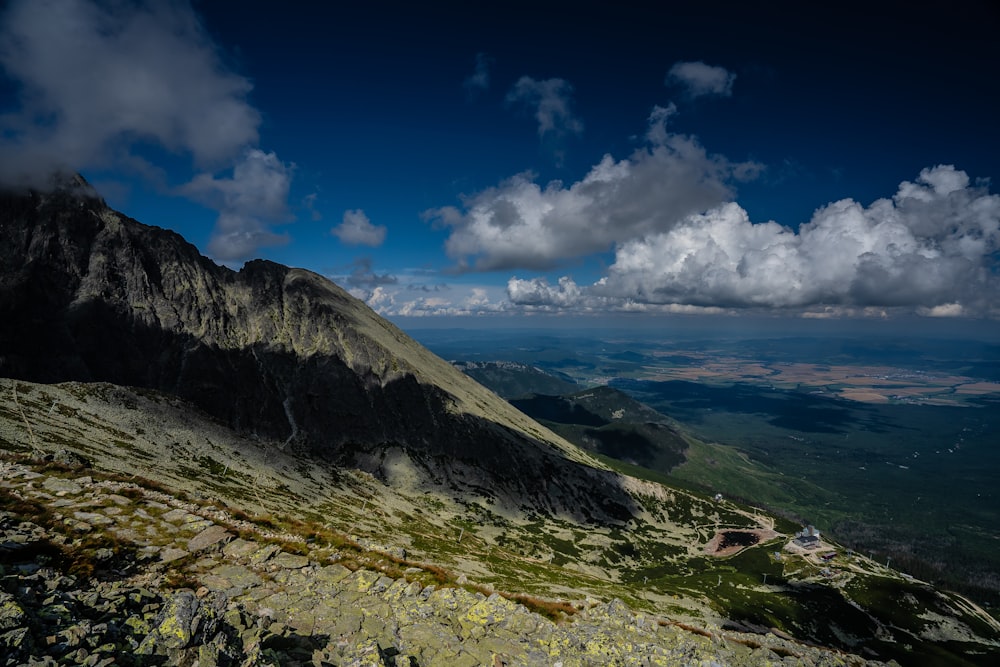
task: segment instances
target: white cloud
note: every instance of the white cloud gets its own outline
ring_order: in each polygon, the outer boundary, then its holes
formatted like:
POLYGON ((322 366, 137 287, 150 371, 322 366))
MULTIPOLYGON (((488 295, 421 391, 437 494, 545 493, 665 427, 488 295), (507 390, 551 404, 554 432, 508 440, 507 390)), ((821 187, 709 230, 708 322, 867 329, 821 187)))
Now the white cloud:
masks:
POLYGON ((507 288, 513 303, 564 308, 622 307, 627 304, 680 305, 714 308, 755 308, 804 309, 807 317, 835 316, 845 312, 876 316, 896 307, 934 317, 996 313, 1000 296, 997 255, 1000 250, 1000 198, 981 186, 970 186, 967 175, 947 164, 923 170, 915 182, 903 182, 892 199, 880 199, 867 207, 847 198, 817 210, 810 221, 795 231, 772 222, 752 224, 744 208, 729 202, 704 213, 691 215, 668 230, 639 235, 617 244, 614 262, 599 282, 582 288, 565 278, 554 288, 541 281, 511 281, 507 288))
POLYGON ((573 90, 571 83, 559 78, 537 80, 524 75, 515 84, 506 97, 508 104, 520 103, 532 110, 538 123, 538 135, 543 136, 549 134, 561 135, 568 134, 580 134, 583 130, 583 124, 571 111, 571 98, 573 90))
POLYGON ((694 137, 671 133, 664 126, 672 110, 656 107, 650 117, 649 146, 635 151, 629 158, 617 161, 607 154, 583 179, 567 187, 559 180, 542 187, 535 183, 531 174, 520 174, 464 200, 464 208, 444 207, 424 213, 452 230, 446 242, 446 252, 463 270, 547 269, 574 258, 609 250, 612 245, 669 229, 690 214, 710 209, 734 196, 729 181, 737 177, 750 177, 760 167, 752 163, 733 164, 723 157, 708 154, 694 137))
POLYGON ((568 275, 559 279, 557 285, 553 286, 544 278, 535 278, 524 280, 514 277, 509 280, 507 286, 507 295, 513 307, 525 313, 570 311, 580 313, 632 312, 656 314, 720 314, 726 312, 724 308, 713 306, 705 306, 676 303, 651 303, 630 298, 623 298, 601 294, 595 287, 579 286, 568 275))
POLYGON ((682 61, 674 64, 667 73, 666 84, 676 84, 684 87, 687 97, 692 98, 709 95, 730 96, 736 75, 719 66, 711 66, 699 61, 688 62, 682 61))
MULTIPOLYGON (((583 290, 569 277, 565 276, 559 279, 557 286, 551 286, 546 280, 539 278, 524 280, 513 277, 508 281, 507 290, 508 296, 513 303, 524 306, 558 307, 580 307, 584 299, 583 290)), ((595 303, 602 300, 598 299, 590 300, 595 303)))
POLYGON ((917 313, 929 317, 960 317, 965 314, 965 310, 960 303, 949 303, 935 306, 931 308, 918 308, 917 313))
POLYGON ((233 168, 231 177, 219 178, 209 173, 198 174, 193 180, 177 189, 179 193, 221 211, 207 249, 212 256, 222 261, 231 262, 248 258, 260 247, 278 245, 287 242, 287 236, 276 234, 269 229, 269 224, 289 221, 291 217, 287 207, 289 187, 294 166, 282 163, 274 153, 266 153, 258 149, 248 149, 233 168))
POLYGON ((512 312, 511 305, 500 288, 493 286, 470 286, 460 285, 438 286, 434 289, 425 291, 418 285, 381 285, 366 293, 352 290, 353 295, 363 299, 374 310, 382 316, 392 317, 473 316, 507 313, 512 312))
POLYGON ((188 152, 202 165, 218 164, 239 154, 246 145, 257 142, 260 114, 245 101, 252 84, 223 66, 216 49, 190 7, 180 3, 117 3, 111 7, 84 0, 24 0, 12 3, 4 13, 0 30, 0 63, 10 78, 21 84, 19 109, 0 118, 0 145, 6 157, 0 177, 5 181, 22 180, 30 183, 59 167, 69 170, 141 160, 129 151, 134 141, 154 141, 170 150, 188 152))
POLYGON ((219 217, 208 251, 222 261, 246 260, 260 247, 286 241, 286 237, 270 231, 268 222, 288 220, 286 205, 291 169, 272 154, 256 150, 261 115, 246 99, 252 87, 250 80, 226 68, 220 53, 189 4, 182 2, 96 2, 92 0, 15 0, 0 15, 0 66, 19 88, 17 109, 0 117, 0 183, 45 187, 55 169, 71 172, 95 168, 121 170, 138 175, 169 191, 165 172, 147 160, 136 147, 154 145, 188 157, 201 172, 190 183, 172 190, 219 209, 219 217), (232 169, 232 177, 217 177, 212 174, 232 169))
POLYGON ((443 283, 439 273, 425 269, 400 269, 396 271, 381 273, 375 272, 371 258, 362 258, 357 260, 343 273, 332 272, 328 277, 342 286, 382 316, 391 317, 469 316, 516 312, 507 298, 502 286, 486 284, 443 283))
POLYGON ((376 247, 383 243, 387 234, 387 227, 380 225, 373 225, 362 209, 345 211, 341 224, 331 229, 331 233, 339 238, 341 242, 350 245, 360 245, 376 247))
POLYGON ((494 61, 486 54, 481 52, 476 54, 474 72, 464 80, 463 84, 466 89, 471 93, 488 90, 490 83, 490 67, 494 61))

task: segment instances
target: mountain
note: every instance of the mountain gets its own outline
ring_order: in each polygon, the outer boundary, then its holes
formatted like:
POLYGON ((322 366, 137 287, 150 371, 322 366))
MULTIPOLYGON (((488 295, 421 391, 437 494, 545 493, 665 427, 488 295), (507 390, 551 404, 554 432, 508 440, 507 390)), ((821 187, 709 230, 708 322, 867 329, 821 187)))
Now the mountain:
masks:
POLYGON ((608 386, 597 386, 592 388, 559 395, 536 394, 510 399, 512 405, 583 449, 633 465, 637 465, 662 473, 667 473, 685 461, 689 442, 671 420, 619 390, 608 386))
POLYGON ((452 361, 454 366, 503 398, 510 399, 535 394, 556 395, 575 391, 579 388, 574 381, 553 375, 533 366, 509 361, 492 361, 488 362, 466 361, 452 361))
POLYGON ((634 503, 603 467, 428 351, 329 280, 311 272, 264 261, 249 262, 238 272, 211 262, 175 233, 140 223, 110 209, 78 178, 49 193, 7 193, 0 197, 0 233, 6 241, 0 253, 0 375, 39 382, 96 381, 160 390, 183 398, 237 430, 303 449, 336 464, 357 466, 387 477, 400 457, 426 482, 464 484, 514 508, 526 502, 541 510, 597 519, 629 519, 634 503))
MULTIPOLYGON (((455 361, 455 367, 508 400, 516 408, 582 449, 632 465, 637 465, 665 474, 685 461, 689 443, 673 421, 614 387, 602 385, 583 390, 577 385, 533 366, 509 361, 455 361)), ((627 354, 619 354, 620 358, 632 358, 627 354)))
MULTIPOLYGON (((913 665, 994 665, 1000 645, 1000 623, 975 604, 824 540, 816 553, 796 546, 793 536, 801 527, 734 502, 632 477, 591 457, 435 356, 328 280, 307 271, 256 260, 237 271, 216 265, 174 233, 142 224, 110 209, 77 177, 51 190, 0 193, 0 449, 0 659, 13 666, 42 655, 69 664, 138 664, 556 664, 769 664, 862 665, 897 659, 913 665)), ((587 390, 574 400, 596 422, 648 418, 611 394, 587 390)))

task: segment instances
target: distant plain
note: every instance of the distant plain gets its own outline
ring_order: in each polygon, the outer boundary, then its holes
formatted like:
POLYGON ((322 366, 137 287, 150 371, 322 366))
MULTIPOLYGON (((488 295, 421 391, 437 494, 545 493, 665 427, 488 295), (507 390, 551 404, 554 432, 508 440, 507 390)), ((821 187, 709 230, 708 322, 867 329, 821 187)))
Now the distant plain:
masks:
POLYGON ((584 387, 605 384, 620 389, 682 425, 693 438, 686 463, 668 472, 673 479, 754 503, 816 525, 841 542, 921 579, 942 582, 994 607, 1000 604, 1000 496, 995 481, 1000 475, 1000 344, 967 340, 834 337, 709 338, 701 335, 662 340, 647 333, 600 332, 566 335, 535 331, 503 332, 428 330, 412 332, 421 342, 446 359, 460 361, 512 361, 532 365, 584 387))

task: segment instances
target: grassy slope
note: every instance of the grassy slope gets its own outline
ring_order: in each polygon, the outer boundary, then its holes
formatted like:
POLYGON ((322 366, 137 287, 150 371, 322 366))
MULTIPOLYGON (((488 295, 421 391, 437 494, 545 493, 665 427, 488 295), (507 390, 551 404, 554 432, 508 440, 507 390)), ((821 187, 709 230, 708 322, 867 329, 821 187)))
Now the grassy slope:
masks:
MULTIPOLYGON (((779 540, 722 560, 704 556, 703 547, 720 528, 750 528, 775 522, 729 502, 718 503, 701 494, 637 481, 629 483, 645 511, 628 525, 587 525, 526 510, 506 512, 479 497, 458 497, 446 487, 414 486, 413 462, 401 455, 388 466, 393 478, 391 486, 358 472, 338 471, 267 444, 243 439, 170 398, 106 385, 36 385, 17 383, 18 401, 13 401, 14 382, 0 380, 0 446, 13 451, 73 449, 93 460, 95 468, 155 478, 164 485, 257 514, 284 515, 325 524, 331 529, 377 543, 405 547, 411 559, 434 563, 499 589, 573 600, 618 597, 637 608, 672 618, 720 622, 727 617, 749 626, 776 627, 798 637, 859 650, 862 645, 913 664, 913 653, 975 656, 983 645, 970 642, 953 645, 920 637, 945 624, 892 611, 900 591, 911 594, 921 608, 955 620, 947 622, 1000 638, 988 617, 962 607, 961 599, 936 593, 858 556, 837 564, 838 577, 828 581, 794 558, 778 562, 767 555, 783 546, 779 540), (832 619, 852 630, 842 638, 812 618, 832 619), (895 643, 875 639, 884 630, 895 643)), ((940 658, 922 664, 962 664, 940 658)))

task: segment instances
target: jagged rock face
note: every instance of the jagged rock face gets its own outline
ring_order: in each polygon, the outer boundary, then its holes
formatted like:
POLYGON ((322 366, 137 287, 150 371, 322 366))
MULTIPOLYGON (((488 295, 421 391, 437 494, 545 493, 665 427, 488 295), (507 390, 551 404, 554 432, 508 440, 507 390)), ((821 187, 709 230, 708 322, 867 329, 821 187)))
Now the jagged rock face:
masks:
POLYGON ((454 477, 482 471, 488 479, 473 480, 476 487, 504 486, 508 497, 531 496, 555 510, 571 509, 584 515, 626 517, 630 502, 609 473, 595 469, 586 457, 435 356, 331 282, 311 272, 264 261, 249 262, 239 273, 213 263, 174 233, 137 222, 113 211, 86 191, 0 193, 0 322, 0 375, 41 382, 98 381, 164 390, 190 401, 232 427, 276 441, 286 441, 332 460, 377 468, 386 447, 401 447, 424 467, 454 477))

